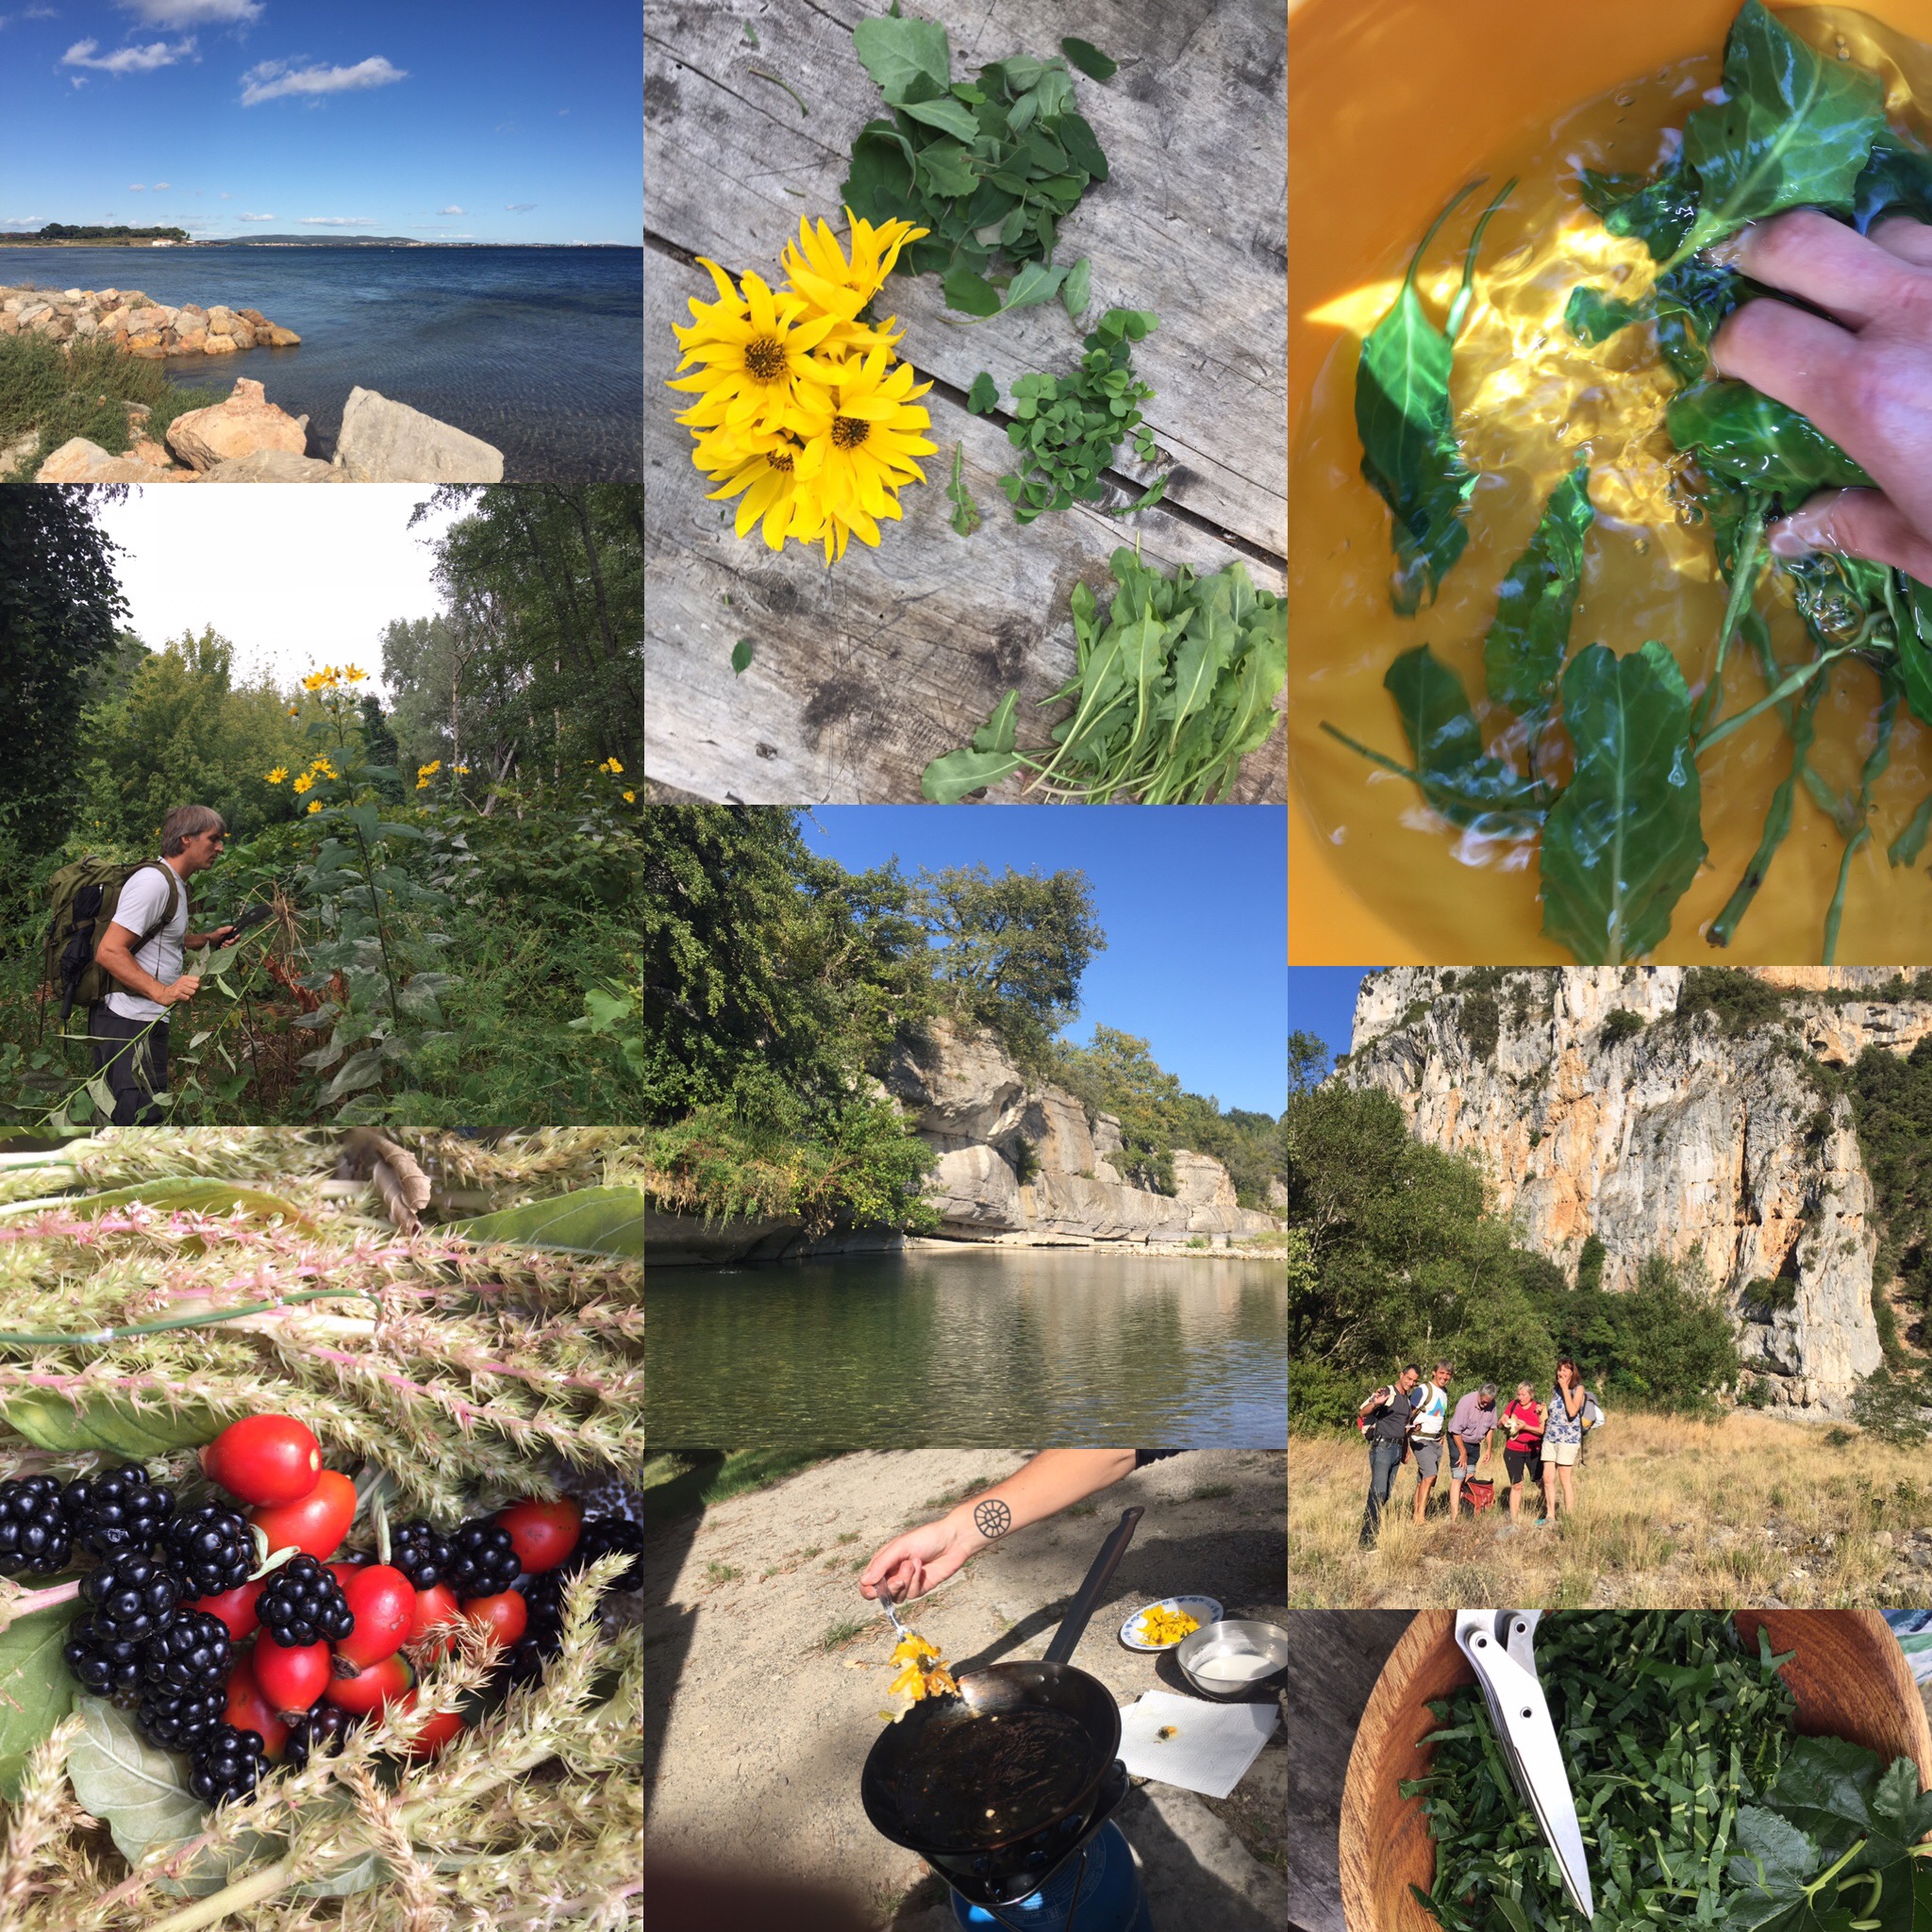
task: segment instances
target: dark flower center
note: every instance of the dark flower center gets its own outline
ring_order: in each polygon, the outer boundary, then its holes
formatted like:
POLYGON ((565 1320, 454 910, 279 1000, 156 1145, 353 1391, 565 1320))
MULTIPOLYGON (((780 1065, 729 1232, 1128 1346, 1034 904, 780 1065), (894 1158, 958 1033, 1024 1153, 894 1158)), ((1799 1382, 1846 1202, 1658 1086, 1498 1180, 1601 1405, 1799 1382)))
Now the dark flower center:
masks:
POLYGON ((831 435, 835 446, 845 449, 856 448, 866 440, 870 427, 869 421, 840 416, 834 419, 831 435))
POLYGON ((795 466, 792 453, 789 448, 779 448, 767 453, 767 459, 769 466, 781 472, 791 474, 795 466))
POLYGON ((758 336, 747 342, 744 352, 745 368, 756 380, 767 383, 776 381, 788 373, 788 355, 783 341, 776 337, 758 336))

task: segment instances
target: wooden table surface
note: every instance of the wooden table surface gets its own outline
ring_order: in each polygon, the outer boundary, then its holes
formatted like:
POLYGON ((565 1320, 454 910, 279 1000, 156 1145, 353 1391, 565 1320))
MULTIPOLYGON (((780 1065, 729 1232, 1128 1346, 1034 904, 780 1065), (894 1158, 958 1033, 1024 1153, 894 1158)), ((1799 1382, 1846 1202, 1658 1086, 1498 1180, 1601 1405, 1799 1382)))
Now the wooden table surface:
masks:
MULTIPOLYGON (((1022 711, 1066 682, 1074 662, 1069 599, 1076 579, 1110 595, 1109 555, 1139 541, 1146 557, 1211 573, 1239 558, 1258 588, 1283 591, 1286 499, 1286 14, 1278 0, 1065 0, 1044 10, 1011 0, 908 0, 908 8, 948 27, 956 80, 1010 54, 1052 55, 1061 35, 1085 37, 1122 63, 1108 84, 1074 75, 1076 101, 1108 155, 1110 180, 1091 187, 1059 236, 1056 263, 1091 259, 1090 329, 1109 305, 1154 309, 1161 322, 1133 358, 1157 393, 1144 409, 1164 460, 1146 467, 1124 449, 1105 501, 1118 507, 1164 470, 1167 499, 1126 519, 1083 504, 1019 527, 995 479, 1011 466, 1005 414, 969 415, 964 394, 984 369, 1007 396, 1020 373, 1071 369, 1082 335, 1058 302, 963 328, 947 322, 938 276, 891 276, 878 305, 907 330, 899 353, 933 382, 926 486, 909 486, 876 551, 855 541, 829 571, 820 550, 734 537, 731 504, 711 503, 676 414, 691 398, 657 386, 675 373, 688 297, 715 298, 698 256, 776 281, 802 215, 843 228, 839 197, 855 135, 887 110, 850 38, 876 0, 645 0, 646 303, 647 697, 646 774, 654 793, 760 803, 917 801, 924 764, 967 741, 1008 687, 1022 691, 1022 711), (971 539, 955 534, 945 491, 955 447, 964 444, 964 474, 984 521, 971 539), (740 638, 753 641, 751 666, 734 675, 729 659, 740 638)), ((1243 764, 1242 802, 1286 799, 1286 746, 1280 732, 1243 764)))
POLYGON ((1380 1671, 1414 1614, 1409 1611, 1310 1611, 1292 1613, 1294 1638, 1288 1672, 1289 1819, 1289 1897, 1291 1932, 1345 1932, 1340 1895, 1339 1830, 1343 1783, 1357 1728, 1380 1671))

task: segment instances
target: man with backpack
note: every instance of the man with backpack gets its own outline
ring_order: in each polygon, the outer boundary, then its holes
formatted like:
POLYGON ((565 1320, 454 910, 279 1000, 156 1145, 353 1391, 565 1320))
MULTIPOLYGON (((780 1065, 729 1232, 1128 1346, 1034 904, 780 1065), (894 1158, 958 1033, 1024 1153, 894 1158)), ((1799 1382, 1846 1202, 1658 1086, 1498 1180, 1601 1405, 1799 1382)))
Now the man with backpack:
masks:
POLYGON ((62 957, 62 975, 92 946, 92 958, 68 983, 69 999, 87 1002, 95 1070, 105 1074, 115 1102, 111 1119, 116 1125, 153 1125, 164 1118, 154 1098, 167 1087, 169 1039, 168 1009, 197 992, 201 975, 183 972, 185 951, 223 946, 237 929, 229 924, 206 933, 190 932, 187 878, 215 863, 223 850, 226 826, 219 813, 205 806, 186 806, 170 812, 160 830, 160 856, 126 872, 114 894, 103 884, 90 919, 78 909, 71 915, 68 954, 62 957))
POLYGON ((1421 1379, 1420 1366, 1412 1364, 1404 1368, 1394 1382, 1373 1391, 1358 1407, 1357 1426, 1367 1441, 1371 1458, 1370 1486, 1360 1537, 1361 1547, 1368 1548, 1376 1541, 1383 1507, 1389 1500, 1395 1474, 1408 1453, 1409 1426, 1418 1399, 1414 1393, 1421 1379))

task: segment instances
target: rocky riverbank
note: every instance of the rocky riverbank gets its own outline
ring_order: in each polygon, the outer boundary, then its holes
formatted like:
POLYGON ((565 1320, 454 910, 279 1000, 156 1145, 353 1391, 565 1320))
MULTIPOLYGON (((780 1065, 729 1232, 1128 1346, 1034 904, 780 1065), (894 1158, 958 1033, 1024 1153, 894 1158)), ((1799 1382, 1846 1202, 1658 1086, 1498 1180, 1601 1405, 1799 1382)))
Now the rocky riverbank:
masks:
POLYGON ((128 483, 378 482, 494 483, 503 479, 503 455, 494 446, 411 408, 358 387, 349 393, 332 462, 308 454, 308 416, 292 417, 267 399, 262 383, 240 377, 227 400, 175 417, 160 441, 146 434, 146 408, 130 405, 131 447, 119 457, 85 438, 74 438, 52 453, 34 474, 36 483, 128 483))
POLYGON ((263 316, 258 309, 192 304, 173 306, 154 301, 141 291, 52 291, 0 287, 0 335, 41 334, 55 341, 106 340, 132 355, 151 359, 196 354, 219 357, 254 349, 299 346, 301 336, 263 316))

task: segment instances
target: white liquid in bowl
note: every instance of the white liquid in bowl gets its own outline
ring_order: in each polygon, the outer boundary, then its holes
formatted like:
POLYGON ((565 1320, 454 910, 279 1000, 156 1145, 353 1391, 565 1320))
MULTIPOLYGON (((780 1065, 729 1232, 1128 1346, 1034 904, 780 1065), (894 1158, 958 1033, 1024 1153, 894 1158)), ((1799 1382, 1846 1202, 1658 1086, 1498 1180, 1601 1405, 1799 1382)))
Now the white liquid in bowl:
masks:
POLYGON ((1216 1681, 1249 1682, 1270 1674, 1275 1667, 1268 1657, 1246 1651, 1213 1651, 1191 1660, 1190 1669, 1198 1676, 1216 1681))

